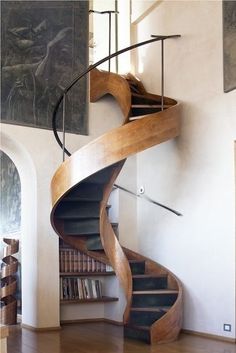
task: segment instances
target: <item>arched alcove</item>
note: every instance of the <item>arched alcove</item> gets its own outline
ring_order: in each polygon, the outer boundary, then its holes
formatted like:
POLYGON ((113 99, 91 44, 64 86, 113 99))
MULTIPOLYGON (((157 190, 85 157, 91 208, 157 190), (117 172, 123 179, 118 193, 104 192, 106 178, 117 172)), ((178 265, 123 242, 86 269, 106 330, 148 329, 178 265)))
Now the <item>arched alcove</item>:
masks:
MULTIPOLYGON (((18 170, 13 162, 6 153, 0 150, 0 196, 1 194, 0 203, 0 259, 4 259, 4 254, 9 254, 9 252, 18 260, 17 265, 17 270, 9 272, 9 270, 5 272, 6 277, 1 277, 1 286, 8 287, 9 280, 14 283, 15 279, 17 280, 17 288, 12 288, 9 295, 9 292, 5 294, 1 293, 1 300, 3 300, 3 311, 0 312, 4 315, 0 319, 2 323, 15 324, 16 318, 16 314, 21 314, 21 248, 15 248, 13 253, 10 249, 14 248, 8 243, 9 239, 19 241, 21 244, 21 184, 18 170), (12 301, 8 302, 12 294, 13 296, 12 301)), ((1 268, 7 265, 7 261, 6 257, 1 264, 1 268)))
POLYGON ((36 195, 36 185, 37 185, 35 168, 31 159, 26 150, 17 142, 4 133, 1 133, 1 149, 13 162, 18 170, 21 182, 21 246, 22 268, 22 323, 32 326, 37 326, 37 237, 36 206, 37 202, 36 195))

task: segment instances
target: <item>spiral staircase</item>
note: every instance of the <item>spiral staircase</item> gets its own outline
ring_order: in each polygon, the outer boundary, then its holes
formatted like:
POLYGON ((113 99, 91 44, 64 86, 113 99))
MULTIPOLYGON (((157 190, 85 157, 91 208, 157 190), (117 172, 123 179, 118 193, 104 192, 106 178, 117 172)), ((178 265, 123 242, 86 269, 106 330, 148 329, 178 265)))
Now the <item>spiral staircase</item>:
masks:
POLYGON ((58 235, 67 243, 94 258, 112 266, 124 290, 126 301, 126 306, 123 317, 125 337, 139 339, 151 344, 170 342, 177 338, 181 328, 182 320, 182 286, 178 279, 168 270, 159 264, 129 249, 122 247, 108 218, 107 203, 116 179, 125 162, 126 158, 153 146, 178 136, 180 124, 180 108, 178 103, 173 99, 148 93, 141 82, 131 74, 124 76, 109 72, 99 71, 94 67, 90 68, 90 96, 90 101, 95 102, 107 94, 112 95, 118 103, 124 116, 123 125, 104 134, 81 148, 64 161, 55 174, 51 182, 52 201, 51 222, 58 235))

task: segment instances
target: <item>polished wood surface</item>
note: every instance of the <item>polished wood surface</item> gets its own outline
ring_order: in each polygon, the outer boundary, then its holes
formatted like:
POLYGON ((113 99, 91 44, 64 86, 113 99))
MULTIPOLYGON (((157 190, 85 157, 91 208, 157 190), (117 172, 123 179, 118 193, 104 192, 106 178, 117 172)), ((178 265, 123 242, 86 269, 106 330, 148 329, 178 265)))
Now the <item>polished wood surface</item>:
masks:
POLYGON ((131 304, 132 296, 132 276, 129 264, 126 256, 122 248, 110 223, 106 209, 107 203, 115 181, 124 164, 125 159, 118 164, 113 173, 108 184, 106 186, 104 190, 103 200, 100 207, 100 235, 103 247, 105 252, 109 259, 112 266, 115 271, 118 278, 123 288, 126 299, 126 307, 124 311, 123 318, 123 322, 126 323, 128 322, 131 304))
POLYGON ((132 299, 132 275, 128 260, 137 259, 146 261, 147 274, 166 274, 168 278, 168 289, 177 290, 178 294, 177 299, 171 309, 159 320, 151 326, 151 343, 162 343, 176 339, 182 324, 182 288, 180 283, 170 272, 154 262, 122 247, 116 237, 108 218, 106 210, 107 202, 114 183, 121 169, 126 158, 153 146, 178 136, 180 128, 180 106, 175 100, 165 97, 164 102, 168 109, 140 116, 138 120, 129 121, 131 109, 131 93, 136 92, 140 104, 140 99, 155 105, 160 104, 161 100, 160 96, 147 93, 141 82, 131 75, 124 78, 116 74, 94 70, 91 74, 91 101, 94 102, 106 94, 112 94, 120 104, 124 117, 123 125, 106 133, 88 144, 76 152, 59 167, 54 176, 51 184, 53 209, 51 215, 51 221, 56 232, 63 237, 64 241, 82 251, 88 253, 84 239, 71 236, 64 234, 63 226, 60 220, 54 220, 54 213, 58 204, 69 191, 88 177, 112 165, 116 166, 103 192, 103 197, 100 207, 100 237, 106 255, 93 251, 90 256, 111 264, 123 287, 127 303, 124 315, 124 324, 128 323, 132 299))
POLYGON ((130 113, 131 101, 131 94, 129 86, 126 80, 125 80, 120 76, 116 74, 111 72, 101 71, 97 69, 93 69, 90 74, 90 101, 95 102, 105 95, 110 94, 116 99, 122 111, 124 118, 124 123, 127 121, 130 113))
POLYGON ((51 185, 53 206, 74 186, 86 178, 102 169, 118 162, 134 154, 178 136, 180 128, 180 107, 178 104, 162 112, 150 114, 142 119, 136 120, 110 131, 94 140, 77 151, 59 167, 53 177, 51 185))
POLYGON ((154 345, 150 346, 142 342, 123 338, 123 331, 122 327, 104 323, 87 323, 85 324, 76 324, 64 326, 59 331, 43 332, 33 332, 26 329, 21 330, 19 326, 11 327, 8 339, 8 353, 99 353, 97 352, 106 353, 236 353, 236 344, 225 342, 185 334, 181 334, 178 341, 161 345, 154 345))
POLYGON ((0 323, 0 338, 2 339, 8 337, 9 333, 9 327, 5 325, 1 325, 0 323))
POLYGON ((157 275, 167 275, 168 281, 168 289, 177 290, 178 292, 178 296, 173 306, 167 312, 163 317, 154 323, 151 327, 151 343, 164 343, 168 342, 173 341, 177 338, 182 327, 183 313, 183 290, 181 282, 177 279, 173 273, 163 266, 156 262, 146 257, 127 248, 123 248, 126 255, 129 260, 137 260, 141 261, 144 260, 146 265, 146 274, 157 275))

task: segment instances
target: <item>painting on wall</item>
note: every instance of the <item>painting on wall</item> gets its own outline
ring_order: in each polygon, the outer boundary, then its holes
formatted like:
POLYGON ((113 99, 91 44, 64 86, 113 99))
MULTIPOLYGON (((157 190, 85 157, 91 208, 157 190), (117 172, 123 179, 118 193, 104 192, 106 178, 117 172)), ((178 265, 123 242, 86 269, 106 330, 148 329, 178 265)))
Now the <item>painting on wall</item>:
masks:
POLYGON ((21 224, 21 186, 19 174, 15 165, 12 161, 4 152, 0 151, 0 192, 1 196, 0 201, 0 237, 11 235, 13 233, 19 233, 21 224))
POLYGON ((228 1, 224 0, 223 3, 223 43, 224 75, 224 92, 228 92, 234 90, 236 87, 236 1, 228 1))
MULTIPOLYGON (((17 1, 1 1, 1 30, 2 78, 1 82, 2 122, 7 123, 47 129, 51 128, 52 113, 56 103, 63 90, 74 77, 88 67, 88 1, 17 1)), ((66 131, 79 134, 87 134, 87 78, 78 83, 68 95, 66 99, 66 121, 65 125, 66 131)), ((59 122, 59 129, 62 123, 59 122)))

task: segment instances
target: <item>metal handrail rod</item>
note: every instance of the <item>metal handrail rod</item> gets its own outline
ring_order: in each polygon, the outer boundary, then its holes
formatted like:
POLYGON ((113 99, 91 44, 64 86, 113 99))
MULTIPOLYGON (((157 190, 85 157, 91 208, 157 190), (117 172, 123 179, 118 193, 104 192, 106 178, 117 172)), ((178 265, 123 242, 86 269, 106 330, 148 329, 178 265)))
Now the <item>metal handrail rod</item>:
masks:
POLYGON ((93 10, 89 10, 89 13, 106 14, 113 13, 120 13, 118 11, 114 10, 101 11, 93 10))
POLYGON ((64 94, 63 97, 63 105, 62 122, 62 126, 63 140, 62 155, 62 159, 64 163, 65 159, 65 122, 66 106, 66 94, 64 94))
MULTIPOLYGON (((53 132, 56 140, 60 147, 63 148, 63 145, 61 141, 57 132, 56 125, 56 120, 58 109, 63 99, 63 97, 80 79, 86 75, 95 68, 110 59, 119 55, 123 53, 144 45, 157 41, 164 40, 170 38, 176 38, 181 36, 179 35, 170 35, 166 36, 155 36, 155 38, 138 43, 122 49, 100 60, 96 63, 91 65, 78 76, 75 77, 71 82, 63 91, 56 104, 53 112, 52 123, 53 132)), ((64 146, 64 152, 69 156, 71 156, 71 154, 64 146)))
POLYGON ((119 185, 115 184, 114 183, 114 187, 119 189, 123 191, 132 195, 133 196, 138 197, 156 205, 165 209, 173 213, 178 216, 184 216, 181 213, 171 208, 160 203, 145 195, 141 194, 137 194, 119 185))
MULTIPOLYGON (((108 33, 109 31, 108 46, 108 51, 109 57, 111 54, 111 14, 116 14, 116 15, 120 13, 116 10, 99 11, 95 10, 89 10, 89 15, 90 13, 103 14, 108 14, 109 16, 109 27, 108 25, 109 30, 108 33)), ((110 60, 109 58, 108 63, 108 70, 110 73, 110 66, 111 68, 110 60)))
POLYGON ((165 41, 161 40, 161 108, 163 112, 164 110, 164 42, 165 41))

